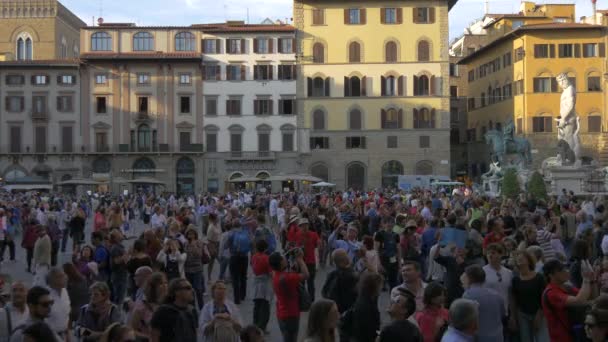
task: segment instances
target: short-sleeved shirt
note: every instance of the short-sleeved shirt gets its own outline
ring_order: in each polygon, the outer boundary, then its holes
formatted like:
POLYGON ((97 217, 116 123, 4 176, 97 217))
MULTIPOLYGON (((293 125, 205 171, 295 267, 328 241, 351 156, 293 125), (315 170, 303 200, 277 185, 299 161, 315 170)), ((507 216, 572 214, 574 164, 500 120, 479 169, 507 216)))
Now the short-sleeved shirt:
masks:
POLYGON ((562 287, 549 283, 546 288, 542 298, 542 305, 544 314, 546 319, 550 337, 552 341, 559 341, 568 342, 572 340, 569 330, 571 326, 567 312, 566 304, 568 296, 576 296, 580 290, 576 288, 570 288, 570 292, 568 292, 562 287))
POLYGON ((300 316, 298 289, 301 279, 300 273, 286 272, 275 271, 273 277, 273 288, 277 299, 276 304, 276 312, 278 320, 285 320, 289 318, 295 318, 300 316))
POLYGON ((257 253, 252 256, 251 264, 252 262, 252 269, 255 275, 258 275, 269 274, 271 271, 269 263, 269 256, 265 253, 257 253))
POLYGON ((504 238, 505 237, 504 234, 497 234, 493 232, 490 232, 484 239, 483 243, 483 247, 484 249, 488 247, 487 246, 493 243, 497 243, 501 242, 504 238))
POLYGON ((304 262, 307 264, 316 264, 315 250, 319 244, 319 237, 317 233, 312 231, 305 232, 301 230, 296 233, 296 242, 298 246, 303 246, 304 252, 304 262))

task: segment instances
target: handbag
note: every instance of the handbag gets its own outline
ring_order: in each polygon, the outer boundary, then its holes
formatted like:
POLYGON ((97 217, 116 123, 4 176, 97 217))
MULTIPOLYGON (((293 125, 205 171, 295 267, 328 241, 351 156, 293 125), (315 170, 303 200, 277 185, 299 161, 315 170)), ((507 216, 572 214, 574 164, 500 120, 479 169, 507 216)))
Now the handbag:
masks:
POLYGON ((209 251, 207 247, 207 244, 203 244, 202 246, 201 261, 203 265, 207 264, 210 262, 211 258, 209 251))

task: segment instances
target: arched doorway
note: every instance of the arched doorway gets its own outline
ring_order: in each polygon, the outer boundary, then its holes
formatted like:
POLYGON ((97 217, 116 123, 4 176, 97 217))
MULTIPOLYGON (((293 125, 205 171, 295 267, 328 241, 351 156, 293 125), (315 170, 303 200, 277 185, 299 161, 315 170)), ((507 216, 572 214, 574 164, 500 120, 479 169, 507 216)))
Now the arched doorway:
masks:
POLYGON ((4 178, 5 182, 14 182, 14 181, 22 178, 27 176, 26 172, 20 169, 15 168, 5 173, 4 178))
MULTIPOLYGON (((148 158, 139 158, 134 162, 133 167, 133 179, 136 179, 146 177, 154 177, 156 168, 154 162, 148 158)), ((154 185, 147 183, 133 183, 134 190, 138 191, 142 191, 146 193, 154 191, 154 185)))
POLYGON ((244 174, 240 172, 234 172, 228 177, 228 181, 225 188, 227 189, 234 190, 239 190, 245 187, 247 183, 241 182, 232 182, 235 180, 239 178, 244 177, 244 174))
POLYGON ((432 175, 433 173, 433 166, 432 162, 428 161, 421 161, 416 164, 415 173, 417 175, 432 175))
POLYGON ((382 167, 382 188, 397 188, 398 184, 398 176, 404 174, 404 168, 402 163, 396 160, 392 160, 385 163, 382 167))
POLYGON ((329 174, 328 167, 324 164, 316 164, 311 167, 310 174, 314 177, 316 177, 322 179, 323 181, 328 182, 329 180, 329 174))
POLYGON ((195 167, 194 163, 189 157, 183 157, 177 161, 176 170, 176 193, 179 195, 189 194, 193 194, 195 189, 195 177, 194 179, 195 171, 195 167))
POLYGON ((365 177, 366 177, 364 165, 358 162, 356 162, 347 166, 347 188, 355 190, 365 190, 365 177))

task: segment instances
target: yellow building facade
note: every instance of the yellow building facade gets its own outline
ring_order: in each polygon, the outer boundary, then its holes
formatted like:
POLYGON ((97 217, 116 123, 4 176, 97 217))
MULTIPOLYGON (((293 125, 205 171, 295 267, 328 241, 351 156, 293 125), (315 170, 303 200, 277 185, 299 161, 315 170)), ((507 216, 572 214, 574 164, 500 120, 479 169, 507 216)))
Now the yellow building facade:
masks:
POLYGON ((495 40, 461 60, 459 64, 466 64, 468 71, 468 119, 467 142, 476 146, 471 154, 471 163, 479 174, 484 172, 489 162, 491 152, 482 137, 488 130, 501 129, 508 120, 514 120, 517 134, 529 139, 532 145, 533 166, 538 168, 545 158, 556 155, 557 135, 556 122, 559 112, 561 90, 554 78, 561 73, 566 73, 575 85, 577 92, 576 110, 581 120, 580 134, 584 155, 600 160, 601 152, 599 141, 606 127, 603 69, 606 54, 603 29, 599 26, 558 22, 548 23, 526 24, 495 40))
POLYGON ((397 185, 397 174, 449 175, 449 98, 447 41, 448 27, 448 11, 452 4, 445 1, 366 1, 360 2, 296 0, 294 4, 294 23, 297 29, 298 59, 299 68, 297 89, 300 120, 298 125, 300 144, 308 147, 306 162, 307 172, 336 184, 338 188, 361 189, 397 185))

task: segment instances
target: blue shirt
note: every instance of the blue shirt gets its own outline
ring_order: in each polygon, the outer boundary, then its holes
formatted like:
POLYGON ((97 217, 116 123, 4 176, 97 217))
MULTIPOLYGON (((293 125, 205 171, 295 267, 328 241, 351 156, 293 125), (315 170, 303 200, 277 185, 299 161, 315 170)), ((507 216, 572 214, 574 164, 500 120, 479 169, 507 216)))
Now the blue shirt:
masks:
POLYGON ((443 336, 441 340, 441 342, 472 342, 474 341, 474 337, 466 334, 450 326, 449 326, 447 330, 443 336))
POLYGON ((476 285, 470 285, 472 286, 463 293, 463 298, 473 300, 479 302, 479 329, 476 336, 478 342, 503 342, 503 327, 502 323, 503 319, 506 315, 506 311, 503 299, 496 291, 476 285))
POLYGON ((431 247, 437 243, 436 237, 437 229, 436 227, 430 227, 426 229, 425 229, 422 235, 421 240, 422 244, 421 245, 422 254, 424 255, 428 255, 431 247))
POLYGON ((339 241, 337 238, 337 231, 335 231, 329 236, 328 241, 330 248, 335 249, 344 249, 347 253, 351 261, 356 261, 356 255, 357 251, 361 248, 361 244, 357 241, 349 241, 340 239, 339 241))

